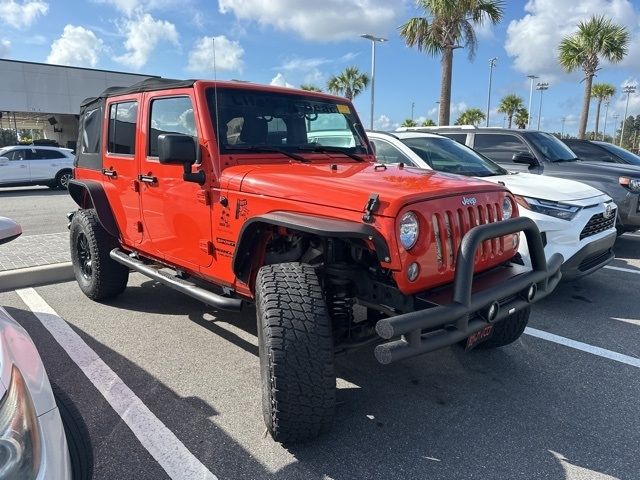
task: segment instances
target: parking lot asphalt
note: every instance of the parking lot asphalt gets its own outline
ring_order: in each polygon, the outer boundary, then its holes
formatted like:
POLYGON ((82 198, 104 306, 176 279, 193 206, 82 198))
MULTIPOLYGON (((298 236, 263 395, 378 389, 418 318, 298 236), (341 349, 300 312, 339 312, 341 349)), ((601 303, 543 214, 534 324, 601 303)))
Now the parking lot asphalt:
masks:
POLYGON ((453 347, 385 367, 375 362, 372 346, 338 358, 337 418, 331 431, 310 444, 285 448, 265 436, 261 411, 255 313, 251 307, 240 313, 218 312, 135 273, 123 295, 104 304, 89 301, 73 282, 0 294, 0 302, 28 331, 38 347, 50 377, 75 401, 87 423, 94 449, 96 479, 218 478, 223 479, 514 479, 639 479, 640 475, 640 311, 637 305, 640 282, 640 236, 624 235, 616 243, 617 258, 610 267, 577 282, 561 284, 551 296, 535 306, 529 325, 532 333, 546 332, 587 345, 570 346, 528 335, 503 349, 467 352, 453 347))
POLYGON ((0 188, 0 216, 12 218, 21 224, 23 231, 23 235, 38 235, 65 232, 67 227, 66 213, 75 209, 75 204, 66 191, 58 190, 52 190, 47 187, 23 187, 21 188, 0 188))

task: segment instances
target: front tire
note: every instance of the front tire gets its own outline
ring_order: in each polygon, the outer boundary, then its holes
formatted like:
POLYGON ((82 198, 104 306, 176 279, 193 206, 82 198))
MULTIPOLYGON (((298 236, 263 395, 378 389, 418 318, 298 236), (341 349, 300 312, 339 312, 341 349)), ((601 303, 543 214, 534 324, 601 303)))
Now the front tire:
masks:
POLYGON ((86 296, 94 300, 102 300, 116 296, 124 291, 128 281, 129 269, 111 259, 109 255, 112 249, 119 247, 118 241, 105 230, 100 223, 95 209, 80 210, 73 216, 70 227, 70 237, 71 257, 75 276, 80 288, 86 296))
POLYGON ((488 349, 500 347, 513 343, 522 335, 528 323, 531 311, 531 307, 527 307, 517 312, 494 325, 493 334, 489 339, 477 345, 476 349, 488 349))
POLYGON ((322 287, 314 268, 309 265, 297 263, 285 263, 262 267, 258 273, 256 285, 256 304, 260 365, 262 385, 262 406, 265 423, 274 440, 284 443, 302 442, 316 437, 329 428, 333 420, 335 405, 335 386, 334 355, 331 320, 327 308, 322 287))

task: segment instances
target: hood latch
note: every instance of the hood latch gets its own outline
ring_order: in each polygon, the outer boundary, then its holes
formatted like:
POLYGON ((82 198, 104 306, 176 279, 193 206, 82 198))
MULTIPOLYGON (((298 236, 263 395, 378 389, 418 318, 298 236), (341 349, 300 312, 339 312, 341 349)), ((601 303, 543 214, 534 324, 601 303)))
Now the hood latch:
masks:
POLYGON ((369 198, 364 208, 364 213, 362 218, 364 222, 369 223, 372 219, 372 213, 376 211, 380 204, 379 199, 379 195, 376 193, 372 193, 369 198))

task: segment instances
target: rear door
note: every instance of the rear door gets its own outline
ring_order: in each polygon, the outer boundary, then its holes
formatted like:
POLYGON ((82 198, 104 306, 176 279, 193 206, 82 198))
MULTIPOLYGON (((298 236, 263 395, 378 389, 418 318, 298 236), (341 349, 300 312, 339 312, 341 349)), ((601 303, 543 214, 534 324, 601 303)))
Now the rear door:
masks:
POLYGON ((30 181, 29 165, 26 159, 27 150, 23 148, 15 148, 3 154, 9 161, 4 164, 0 164, 0 184, 26 182, 30 181))
POLYGON ((31 149, 31 157, 29 162, 31 177, 32 181, 47 180, 53 180, 58 172, 64 165, 68 163, 66 157, 62 152, 54 150, 39 148, 31 149))
POLYGON ((198 118, 192 89, 177 89, 170 92, 145 93, 143 124, 144 133, 141 137, 140 192, 145 234, 143 244, 141 249, 170 262, 195 271, 212 264, 211 198, 206 188, 196 183, 183 181, 184 166, 174 164, 160 164, 158 158, 158 137, 162 134, 176 133, 192 136, 199 148, 199 140, 202 136, 201 129, 197 123, 198 118))
POLYGON ((103 146, 103 163, 101 172, 105 191, 123 239, 124 243, 132 246, 138 244, 142 239, 142 226, 137 179, 138 167, 136 156, 137 148, 136 144, 139 112, 139 95, 125 97, 111 98, 107 100, 106 109, 107 121, 103 131, 103 138, 107 139, 103 146))

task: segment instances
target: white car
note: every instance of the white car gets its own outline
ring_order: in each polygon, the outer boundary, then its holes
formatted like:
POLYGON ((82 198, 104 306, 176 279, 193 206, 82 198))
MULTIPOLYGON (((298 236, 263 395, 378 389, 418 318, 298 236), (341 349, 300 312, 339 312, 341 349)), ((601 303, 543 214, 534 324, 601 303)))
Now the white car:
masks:
POLYGON ((71 149, 31 145, 25 146, 20 145, 0 148, 0 187, 13 186, 44 185, 54 188, 66 189, 71 178, 75 157, 71 149))
MULTIPOLYGON (((524 173, 511 173, 471 149, 443 136, 422 132, 366 132, 376 151, 376 157, 379 162, 389 164, 403 164, 420 168, 476 177, 506 186, 515 196, 521 215, 534 220, 542 234, 547 259, 554 253, 560 253, 565 260, 562 268, 563 278, 568 280, 575 279, 591 273, 606 265, 614 259, 613 245, 616 239, 615 219, 617 207, 609 196, 594 188, 579 182, 524 173)), ((529 250, 522 233, 519 254, 523 264, 530 266, 529 250)))
MULTIPOLYGON (((55 479, 59 480, 91 478, 93 467, 92 454, 88 434, 77 410, 61 390, 51 385, 41 359, 35 346, 27 332, 4 308, 0 307, 0 479, 41 480, 55 479)), ((0 245, 20 235, 20 227, 11 220, 0 217, 0 245)))

